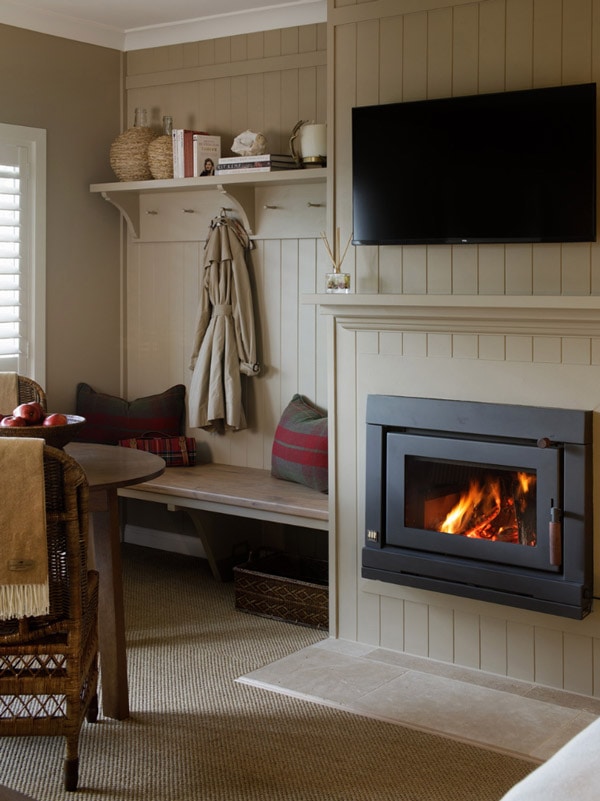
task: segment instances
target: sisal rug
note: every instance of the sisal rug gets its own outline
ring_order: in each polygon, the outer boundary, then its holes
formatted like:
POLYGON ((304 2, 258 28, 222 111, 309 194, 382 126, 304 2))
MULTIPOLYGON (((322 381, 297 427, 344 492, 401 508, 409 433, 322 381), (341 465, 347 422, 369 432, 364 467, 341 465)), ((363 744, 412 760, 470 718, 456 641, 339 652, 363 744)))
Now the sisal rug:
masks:
POLYGON ((528 762, 435 735, 372 719, 236 682, 239 677, 322 639, 323 632, 241 613, 234 608, 233 585, 214 582, 203 560, 124 545, 125 594, 131 717, 123 722, 100 717, 96 725, 84 723, 80 743, 80 788, 76 794, 62 791, 63 739, 53 738, 0 738, 0 783, 28 794, 38 801, 227 801, 495 801, 536 766, 528 762))

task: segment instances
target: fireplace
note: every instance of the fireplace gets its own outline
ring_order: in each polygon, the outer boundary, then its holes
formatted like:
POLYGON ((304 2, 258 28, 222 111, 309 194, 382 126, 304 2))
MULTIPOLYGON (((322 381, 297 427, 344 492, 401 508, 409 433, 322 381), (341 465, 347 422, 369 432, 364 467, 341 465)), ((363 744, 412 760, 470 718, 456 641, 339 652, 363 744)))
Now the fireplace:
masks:
POLYGON ((593 584, 592 549, 592 413, 588 411, 379 395, 370 395, 367 400, 366 475, 366 533, 362 556, 362 577, 579 619, 591 612, 593 584))

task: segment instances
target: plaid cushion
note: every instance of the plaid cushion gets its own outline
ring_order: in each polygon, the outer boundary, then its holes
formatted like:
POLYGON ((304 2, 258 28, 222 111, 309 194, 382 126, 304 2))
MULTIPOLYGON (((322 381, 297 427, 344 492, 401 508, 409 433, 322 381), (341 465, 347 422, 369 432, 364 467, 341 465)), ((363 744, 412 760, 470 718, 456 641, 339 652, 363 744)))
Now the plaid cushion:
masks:
POLYGON ((173 436, 185 433, 185 385, 176 385, 159 394, 128 401, 119 397, 97 392, 84 382, 77 385, 76 406, 76 413, 86 418, 86 422, 79 435, 79 440, 107 444, 117 444, 119 440, 151 433, 173 436))
POLYGON ((319 410, 301 395, 295 394, 283 413, 276 430, 272 450, 272 461, 271 472, 274 477, 302 484, 320 491, 328 491, 328 421, 327 414, 319 410))

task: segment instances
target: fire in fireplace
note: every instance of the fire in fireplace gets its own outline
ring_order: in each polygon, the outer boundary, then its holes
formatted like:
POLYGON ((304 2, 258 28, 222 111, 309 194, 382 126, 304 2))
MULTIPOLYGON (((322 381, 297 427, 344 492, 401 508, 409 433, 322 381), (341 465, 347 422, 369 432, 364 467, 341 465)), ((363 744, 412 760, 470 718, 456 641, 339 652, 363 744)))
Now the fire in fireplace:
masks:
POLYGON ((365 577, 575 618, 589 614, 592 602, 592 413, 588 411, 374 395, 367 401, 366 498, 366 537, 362 558, 362 573, 365 577))

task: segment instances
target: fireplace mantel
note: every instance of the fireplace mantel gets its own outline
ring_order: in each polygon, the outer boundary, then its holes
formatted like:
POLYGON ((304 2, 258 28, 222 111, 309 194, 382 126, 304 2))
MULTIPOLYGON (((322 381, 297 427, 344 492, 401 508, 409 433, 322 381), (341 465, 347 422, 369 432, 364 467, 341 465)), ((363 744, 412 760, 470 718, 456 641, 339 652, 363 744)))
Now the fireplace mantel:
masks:
POLYGON ((301 302, 319 306, 322 314, 335 316, 338 323, 344 327, 359 330, 403 330, 436 332, 595 337, 600 335, 600 296, 538 296, 468 295, 332 294, 303 295, 301 302))

